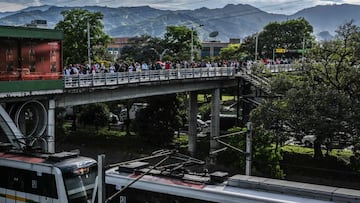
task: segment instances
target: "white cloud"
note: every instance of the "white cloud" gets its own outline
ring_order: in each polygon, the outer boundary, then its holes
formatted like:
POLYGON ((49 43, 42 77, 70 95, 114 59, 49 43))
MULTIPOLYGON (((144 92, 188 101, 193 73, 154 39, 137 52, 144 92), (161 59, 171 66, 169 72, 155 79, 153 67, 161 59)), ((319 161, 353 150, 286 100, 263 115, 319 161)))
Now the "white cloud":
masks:
POLYGON ((5 11, 15 11, 23 9, 27 7, 27 6, 20 4, 16 3, 0 2, 0 11, 4 12, 5 11))

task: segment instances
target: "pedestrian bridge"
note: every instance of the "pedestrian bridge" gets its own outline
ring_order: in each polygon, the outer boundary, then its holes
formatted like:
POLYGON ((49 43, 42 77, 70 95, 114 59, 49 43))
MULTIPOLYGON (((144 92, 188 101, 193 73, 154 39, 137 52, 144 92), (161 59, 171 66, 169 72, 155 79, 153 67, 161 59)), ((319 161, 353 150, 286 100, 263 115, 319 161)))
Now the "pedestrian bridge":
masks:
MULTIPOLYGON (((258 88, 265 90, 269 85, 268 81, 251 73, 250 69, 241 69, 237 70, 232 67, 215 67, 213 68, 192 68, 186 69, 152 70, 140 72, 129 72, 101 73, 82 75, 84 74, 64 76, 62 80, 6 81, 0 82, 0 117, 0 121, 4 121, 1 126, 5 131, 8 138, 15 145, 21 140, 21 146, 28 143, 35 143, 35 141, 41 141, 45 146, 46 151, 54 152, 55 118, 55 107, 61 107, 74 106, 93 103, 114 101, 160 95, 164 95, 182 92, 189 92, 190 108, 190 114, 189 134, 194 134, 196 139, 197 92, 207 90, 212 90, 212 115, 219 115, 220 109, 220 89, 239 86, 239 79, 258 88), (26 129, 28 125, 26 123, 26 119, 32 119, 35 122, 31 129, 26 129), (29 114, 34 117, 29 118, 29 114)), ((219 132, 219 117, 213 116, 212 123, 217 126, 212 128, 211 136, 217 136, 219 132)), ((269 72, 289 71, 293 71, 293 68, 280 67, 276 67, 269 72)), ((195 139, 191 143, 196 143, 195 139)))
POLYGON ((231 67, 219 67, 215 68, 198 68, 180 69, 158 70, 153 70, 134 72, 125 72, 103 73, 88 74, 84 75, 83 74, 66 76, 64 78, 64 88, 66 89, 88 87, 111 86, 117 85, 132 84, 136 84, 152 82, 163 81, 177 80, 196 79, 206 79, 224 77, 231 77, 235 76, 235 69, 231 67))
MULTIPOLYGON (((125 72, 103 73, 88 74, 84 75, 83 74, 66 76, 64 78, 64 89, 69 89, 87 87, 112 86, 116 85, 133 84, 137 84, 150 82, 163 81, 177 80, 196 79, 206 79, 224 77, 247 77, 244 75, 248 75, 250 80, 256 80, 254 74, 252 74, 251 67, 247 68, 241 68, 237 70, 233 67, 212 67, 208 68, 192 68, 180 69, 158 70, 153 70, 138 72, 125 72)), ((266 70, 272 73, 289 72, 294 72, 300 69, 291 64, 281 64, 279 65, 273 65, 265 66, 266 70)))

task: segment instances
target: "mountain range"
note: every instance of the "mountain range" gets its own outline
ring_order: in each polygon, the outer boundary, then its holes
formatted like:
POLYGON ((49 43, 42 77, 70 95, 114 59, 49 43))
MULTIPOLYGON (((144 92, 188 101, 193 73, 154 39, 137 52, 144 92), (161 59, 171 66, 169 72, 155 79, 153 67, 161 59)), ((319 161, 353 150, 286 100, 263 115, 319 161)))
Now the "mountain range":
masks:
POLYGON ((316 6, 302 10, 292 15, 285 15, 268 13, 250 5, 240 4, 237 5, 229 4, 224 7, 215 9, 201 8, 193 10, 160 10, 146 6, 138 7, 121 7, 115 8, 96 6, 72 7, 62 7, 43 5, 45 6, 31 7, 13 12, 6 12, 0 13, 0 25, 22 26, 29 23, 33 20, 47 20, 47 28, 53 28, 60 21, 64 19, 60 11, 78 8, 85 9, 94 12, 101 12, 104 16, 103 20, 106 33, 113 37, 126 37, 139 36, 143 34, 147 34, 152 36, 163 37, 166 27, 170 25, 184 25, 196 29, 199 35, 202 40, 215 40, 228 42, 230 38, 243 38, 260 31, 266 25, 270 22, 278 21, 279 22, 290 19, 296 19, 303 16, 314 28, 314 35, 319 39, 329 38, 340 25, 351 20, 355 20, 355 25, 360 25, 360 6, 349 4, 316 6), (216 31, 220 34, 215 37, 210 37, 209 33, 216 31))

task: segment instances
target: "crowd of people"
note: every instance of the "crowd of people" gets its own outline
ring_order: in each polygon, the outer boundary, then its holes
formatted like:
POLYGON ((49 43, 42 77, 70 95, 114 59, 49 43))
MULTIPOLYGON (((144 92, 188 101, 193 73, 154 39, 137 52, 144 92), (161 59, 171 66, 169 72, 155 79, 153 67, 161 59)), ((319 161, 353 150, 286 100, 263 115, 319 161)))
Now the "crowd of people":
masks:
POLYGON ((85 64, 71 64, 67 65, 64 69, 64 75, 92 74, 99 73, 104 73, 127 72, 136 72, 152 70, 176 69, 185 68, 195 68, 226 67, 231 67, 238 68, 242 65, 247 65, 237 61, 223 61, 213 62, 207 61, 193 62, 191 63, 187 61, 174 61, 176 62, 168 61, 163 62, 158 60, 157 62, 151 63, 141 62, 143 63, 136 62, 132 63, 126 62, 122 62, 112 63, 107 66, 103 63, 85 64))
MULTIPOLYGON (((199 68, 222 67, 232 67, 238 70, 239 69, 244 68, 249 70, 255 62, 250 60, 246 61, 230 60, 222 60, 217 62, 213 61, 199 61, 195 62, 181 61, 166 61, 164 62, 160 61, 147 63, 145 62, 120 62, 112 63, 106 66, 104 63, 84 64, 71 64, 67 65, 64 69, 64 75, 90 74, 101 73, 129 72, 138 72, 152 70, 176 69, 187 68, 199 68)), ((293 61, 289 59, 278 59, 274 60, 268 59, 261 59, 255 63, 261 63, 267 66, 272 65, 285 64, 289 64, 293 61)))

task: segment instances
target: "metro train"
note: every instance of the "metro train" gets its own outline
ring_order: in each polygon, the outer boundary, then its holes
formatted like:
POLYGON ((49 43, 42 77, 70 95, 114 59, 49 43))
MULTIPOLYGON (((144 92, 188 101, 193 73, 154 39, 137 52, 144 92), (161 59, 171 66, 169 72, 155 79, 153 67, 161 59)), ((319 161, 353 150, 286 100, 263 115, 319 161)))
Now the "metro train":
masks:
MULTIPOLYGON (((191 172, 188 168, 196 164, 203 164, 203 162, 171 151, 162 151, 149 157, 152 158, 167 157, 154 164, 148 157, 112 165, 106 167, 105 175, 106 195, 106 203, 214 203, 326 203, 335 202, 342 203, 360 203, 360 191, 348 189, 309 184, 240 175, 228 177, 226 172, 191 172), (177 161, 164 162, 169 157, 177 161)), ((2 150, 0 152, 0 202, 13 203, 17 202, 42 203, 85 203, 96 202, 97 180, 98 173, 97 168, 97 163, 94 159, 80 156, 78 152, 65 152, 50 154, 17 151, 17 150, 2 150)))
POLYGON ((17 151, 19 150, 0 150, 0 203, 16 203, 20 202, 33 203, 86 203, 92 200, 94 196, 93 193, 95 186, 95 180, 97 176, 97 162, 93 159, 86 157, 79 156, 78 152, 64 152, 51 154, 17 151))

